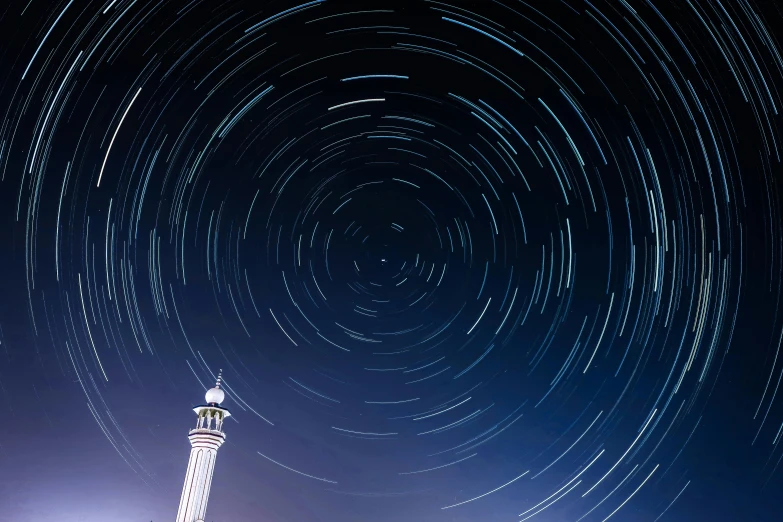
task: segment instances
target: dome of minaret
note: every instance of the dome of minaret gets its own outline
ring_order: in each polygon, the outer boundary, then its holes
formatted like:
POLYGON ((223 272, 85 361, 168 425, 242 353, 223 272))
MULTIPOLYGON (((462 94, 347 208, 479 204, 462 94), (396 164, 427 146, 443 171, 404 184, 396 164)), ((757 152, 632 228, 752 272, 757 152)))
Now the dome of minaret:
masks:
POLYGON ((223 402, 225 398, 225 395, 222 389, 218 388, 219 387, 215 387, 208 390, 205 395, 205 399, 208 404, 219 404, 223 402))

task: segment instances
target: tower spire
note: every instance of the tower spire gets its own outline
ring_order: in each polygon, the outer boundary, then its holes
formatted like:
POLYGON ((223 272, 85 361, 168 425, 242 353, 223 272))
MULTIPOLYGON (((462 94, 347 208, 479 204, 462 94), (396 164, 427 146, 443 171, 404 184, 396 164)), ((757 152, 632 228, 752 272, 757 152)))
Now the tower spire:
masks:
POLYGON ((220 370, 215 387, 207 391, 205 397, 206 405, 195 407, 194 411, 198 416, 196 429, 190 430, 188 437, 192 446, 176 522, 204 522, 208 498, 211 486, 217 451, 227 437, 223 431, 223 422, 231 415, 229 410, 220 406, 225 398, 225 392, 220 388, 222 381, 222 370, 220 370))

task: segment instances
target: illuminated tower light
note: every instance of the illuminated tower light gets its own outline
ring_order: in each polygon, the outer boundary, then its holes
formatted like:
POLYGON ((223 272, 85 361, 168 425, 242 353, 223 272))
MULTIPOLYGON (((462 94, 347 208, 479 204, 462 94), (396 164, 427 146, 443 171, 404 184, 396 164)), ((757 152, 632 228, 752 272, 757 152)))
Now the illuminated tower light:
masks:
POLYGON ((177 516, 176 522, 204 522, 213 475, 217 451, 225 441, 226 436, 223 430, 223 423, 231 414, 228 410, 220 406, 226 397, 221 387, 222 369, 215 387, 207 391, 205 395, 206 405, 195 407, 194 411, 197 415, 197 425, 195 429, 190 430, 188 437, 192 446, 177 516))

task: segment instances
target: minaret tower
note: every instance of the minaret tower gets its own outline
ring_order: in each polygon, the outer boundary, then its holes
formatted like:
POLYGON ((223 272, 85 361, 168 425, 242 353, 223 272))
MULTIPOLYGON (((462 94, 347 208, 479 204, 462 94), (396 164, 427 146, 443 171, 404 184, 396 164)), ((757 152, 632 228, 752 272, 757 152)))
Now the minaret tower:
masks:
POLYGON ((215 387, 207 391, 205 397, 206 405, 199 406, 193 409, 198 417, 196 429, 190 430, 188 437, 192 446, 176 522, 204 522, 217 452, 227 437, 223 431, 223 422, 231 415, 228 410, 220 406, 225 397, 221 387, 222 369, 215 387))

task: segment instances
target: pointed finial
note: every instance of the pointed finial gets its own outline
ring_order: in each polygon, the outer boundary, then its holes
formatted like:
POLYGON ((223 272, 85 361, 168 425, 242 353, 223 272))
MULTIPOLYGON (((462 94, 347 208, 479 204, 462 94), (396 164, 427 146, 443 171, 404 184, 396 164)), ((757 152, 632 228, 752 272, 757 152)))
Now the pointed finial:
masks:
POLYGON ((207 391, 205 398, 206 402, 213 405, 222 403, 225 397, 224 391, 220 388, 222 381, 222 368, 219 373, 215 387, 207 391))

